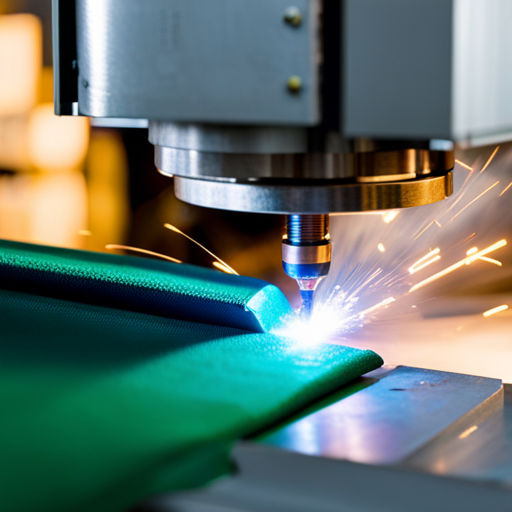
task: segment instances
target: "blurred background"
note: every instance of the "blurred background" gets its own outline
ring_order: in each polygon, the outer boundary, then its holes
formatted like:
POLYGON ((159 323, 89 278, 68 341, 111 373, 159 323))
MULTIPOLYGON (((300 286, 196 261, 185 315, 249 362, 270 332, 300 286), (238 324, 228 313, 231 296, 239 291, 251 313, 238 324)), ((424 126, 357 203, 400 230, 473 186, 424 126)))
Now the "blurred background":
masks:
POLYGON ((203 209, 180 202, 174 196, 172 179, 159 174, 153 163, 153 146, 147 141, 147 129, 92 127, 89 118, 56 117, 53 113, 53 93, 51 0, 0 0, 0 238, 80 249, 108 252, 106 244, 121 244, 158 252, 186 262, 211 267, 213 258, 182 236, 163 227, 163 223, 169 222, 188 234, 224 260, 239 273, 267 280, 281 287, 292 301, 298 300, 295 282, 283 273, 281 267, 281 239, 283 218, 279 216, 245 214, 203 209))

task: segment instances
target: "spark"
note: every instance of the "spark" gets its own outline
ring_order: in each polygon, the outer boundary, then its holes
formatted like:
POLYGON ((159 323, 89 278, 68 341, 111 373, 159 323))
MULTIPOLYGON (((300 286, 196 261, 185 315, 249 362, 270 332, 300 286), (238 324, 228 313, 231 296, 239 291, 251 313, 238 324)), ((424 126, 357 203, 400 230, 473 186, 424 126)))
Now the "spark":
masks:
POLYGON ((176 259, 162 254, 147 250, 139 248, 129 246, 114 244, 109 244, 104 247, 109 250, 122 250, 140 253, 149 255, 167 260, 176 263, 182 263, 182 261, 176 259))
POLYGON ((434 220, 428 224, 414 239, 415 240, 417 239, 426 231, 433 225, 435 224, 440 228, 442 227, 440 223, 436 220, 434 220))
POLYGON ((466 256, 469 256, 478 252, 478 248, 476 247, 472 247, 474 248, 469 249, 466 254, 468 255, 466 256))
POLYGON ((475 202, 501 182, 497 181, 474 199, 471 201, 456 214, 452 219, 453 220, 456 218, 464 211, 475 202))
POLYGON ((376 310, 389 306, 391 303, 395 302, 396 298, 390 297, 369 308, 358 314, 358 316, 363 317, 376 310))
POLYGON ((480 174, 484 172, 487 168, 494 158, 500 147, 501 146, 497 146, 489 158, 480 172, 480 174))
POLYGON ((229 270, 231 274, 240 275, 236 271, 212 252, 191 237, 180 230, 176 227, 168 223, 164 223, 164 227, 183 236, 198 246, 206 252, 221 264, 224 268, 229 270))
POLYGON ((378 250, 381 252, 385 252, 385 248, 383 244, 381 243, 379 243, 378 246, 378 250))
POLYGON ((440 249, 436 248, 428 253, 428 254, 424 256, 414 263, 408 270, 411 275, 415 273, 438 260, 441 259, 440 253, 440 249))
POLYGON ((464 168, 468 170, 473 171, 473 168, 466 164, 456 159, 455 162, 464 168))
POLYGON ((275 334, 295 340, 300 345, 310 345, 325 342, 334 337, 355 331, 371 321, 370 314, 389 305, 396 300, 391 297, 380 302, 371 307, 359 312, 355 309, 359 301, 359 297, 350 296, 337 285, 331 293, 327 300, 315 304, 310 318, 306 321, 297 310, 286 319, 283 325, 275 334))
POLYGON ((229 274, 233 274, 232 270, 224 265, 216 261, 211 264, 214 266, 214 267, 224 272, 229 274))
POLYGON ((473 253, 466 258, 435 274, 415 285, 409 290, 409 293, 413 292, 426 285, 464 266, 470 264, 484 256, 494 251, 507 245, 507 241, 503 239, 488 247, 487 248, 473 254, 473 253))
POLYGON ((503 305, 496 307, 487 311, 483 313, 483 316, 487 318, 488 317, 500 312, 507 310, 508 310, 509 306, 507 305, 503 305))
POLYGON ((482 260, 480 261, 485 261, 496 265, 501 267, 502 266, 502 262, 499 261, 491 258, 486 257, 482 257, 478 259, 482 260))
POLYGON ((78 233, 81 236, 92 236, 92 232, 88 230, 79 230, 78 233))
POLYGON ((500 193, 499 197, 500 197, 512 186, 512 182, 500 193))
POLYGON ((398 215, 398 211, 391 211, 383 215, 383 221, 388 224, 392 222, 397 216, 398 215))
POLYGON ((478 430, 478 426, 474 425, 472 426, 463 432, 457 437, 460 439, 464 439, 466 438, 477 430, 478 430))
POLYGON ((476 235, 476 233, 472 233, 472 234, 467 237, 467 238, 462 241, 463 244, 468 242, 472 240, 476 235))

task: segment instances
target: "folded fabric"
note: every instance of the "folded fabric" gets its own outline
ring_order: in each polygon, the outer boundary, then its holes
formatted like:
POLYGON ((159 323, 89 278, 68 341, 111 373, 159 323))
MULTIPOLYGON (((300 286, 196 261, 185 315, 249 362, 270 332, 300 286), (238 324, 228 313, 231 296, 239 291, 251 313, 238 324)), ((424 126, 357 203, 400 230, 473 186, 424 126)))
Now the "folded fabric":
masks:
POLYGON ((282 318, 291 312, 289 303, 278 288, 263 281, 249 277, 232 275, 214 270, 194 266, 147 259, 71 250, 5 241, 0 240, 0 286, 43 295, 132 310, 158 315, 238 328, 256 332, 266 332, 276 326, 282 318))
MULTIPOLYGON (((66 266, 61 274, 51 270, 52 279, 44 281, 53 287, 53 280, 73 280, 74 301, 27 293, 31 280, 22 280, 22 292, 14 290, 17 281, 8 278, 9 289, 4 289, 4 270, 0 282, 0 510, 12 512, 37 511, 121 511, 150 494, 199 486, 231 471, 229 452, 235 440, 263 429, 347 382, 382 365, 382 360, 373 352, 326 344, 308 346, 268 333, 254 333, 223 325, 212 325, 130 310, 78 302, 84 281, 70 277, 66 266)), ((273 304, 263 301, 258 310, 262 316, 271 311, 273 304)), ((137 259, 132 266, 123 260, 128 275, 141 268, 137 259)), ((105 273, 117 275, 110 265, 105 267, 105 273)), ((83 265, 90 269, 90 258, 83 265)), ((40 292, 40 281, 34 288, 40 292)))

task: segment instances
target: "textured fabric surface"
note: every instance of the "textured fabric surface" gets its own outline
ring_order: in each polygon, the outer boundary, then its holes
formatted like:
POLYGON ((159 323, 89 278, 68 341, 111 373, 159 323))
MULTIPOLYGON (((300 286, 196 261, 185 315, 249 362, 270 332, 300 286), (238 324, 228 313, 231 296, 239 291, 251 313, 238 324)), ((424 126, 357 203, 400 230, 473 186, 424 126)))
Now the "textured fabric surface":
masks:
POLYGON ((138 311, 164 316, 233 327, 256 332, 265 332, 270 330, 291 311, 289 304, 278 288, 263 281, 249 277, 232 275, 200 267, 146 259, 40 246, 0 240, 0 286, 32 293, 138 311))
MULTIPOLYGON (((40 511, 121 511, 150 494, 199 486, 231 471, 229 452, 235 440, 269 426, 349 381, 380 366, 383 362, 375 353, 334 345, 296 346, 293 341, 267 333, 253 333, 231 327, 193 322, 140 312, 27 293, 31 281, 23 281, 23 291, 12 290, 16 281, 9 280, 9 289, 2 289, 5 282, 2 277, 0 287, 0 509, 11 512, 40 511)), ((75 299, 79 298, 83 281, 74 279, 75 299)), ((271 303, 261 303, 261 311, 271 311, 271 303)), ((64 273, 54 279, 67 279, 64 273)))

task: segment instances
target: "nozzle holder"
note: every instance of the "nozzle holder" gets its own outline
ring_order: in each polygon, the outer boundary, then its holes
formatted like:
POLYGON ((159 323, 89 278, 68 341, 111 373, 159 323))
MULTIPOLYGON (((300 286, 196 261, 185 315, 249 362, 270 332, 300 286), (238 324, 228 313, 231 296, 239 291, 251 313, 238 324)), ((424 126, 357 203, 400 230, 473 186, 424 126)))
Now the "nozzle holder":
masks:
POLYGON ((319 279, 326 276, 329 272, 332 252, 329 234, 329 215, 288 215, 286 222, 286 232, 283 237, 282 252, 283 269, 291 277, 297 280, 319 279))

